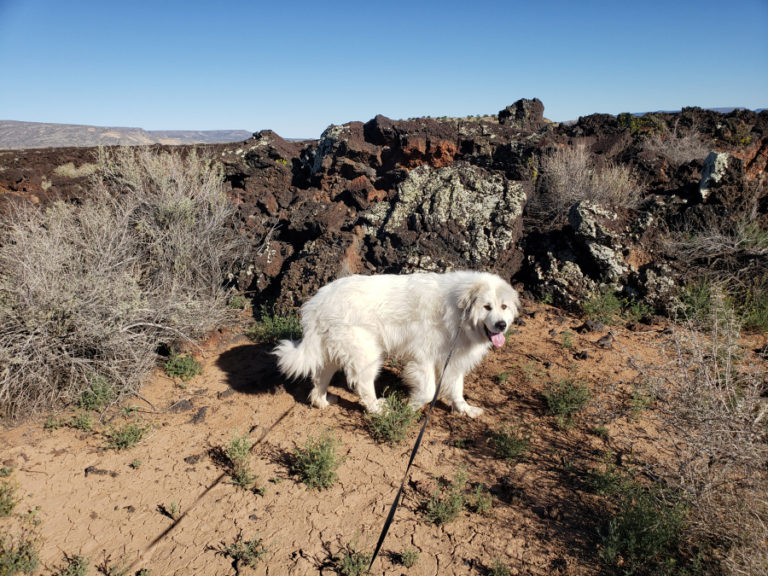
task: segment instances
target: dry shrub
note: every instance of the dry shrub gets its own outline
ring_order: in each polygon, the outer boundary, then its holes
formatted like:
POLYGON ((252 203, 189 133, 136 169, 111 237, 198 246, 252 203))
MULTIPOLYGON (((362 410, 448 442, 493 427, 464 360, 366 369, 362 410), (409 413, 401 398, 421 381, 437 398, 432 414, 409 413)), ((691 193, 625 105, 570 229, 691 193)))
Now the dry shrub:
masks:
POLYGON ((708 330, 700 331, 698 324, 686 324, 675 335, 675 361, 672 375, 658 375, 652 379, 659 423, 670 435, 672 452, 665 469, 655 471, 680 493, 688 506, 687 539, 691 549, 702 551, 726 573, 752 575, 768 573, 768 524, 768 408, 764 396, 768 385, 762 367, 749 360, 739 343, 740 327, 734 312, 725 305, 723 298, 715 294, 709 310, 708 330))
POLYGON ((80 204, 57 202, 44 209, 20 204, 5 217, 0 242, 0 415, 16 417, 61 401, 75 401, 94 379, 105 378, 121 393, 134 392, 153 366, 158 345, 195 338, 228 320, 226 281, 243 260, 247 246, 234 229, 234 208, 223 191, 221 169, 194 154, 155 152, 145 149, 120 148, 100 153, 99 168, 93 182, 93 196, 80 204))
POLYGON ((537 218, 561 220, 566 216, 569 208, 578 201, 587 200, 612 207, 635 207, 641 199, 641 189, 632 170, 627 166, 610 163, 600 164, 595 156, 582 143, 574 146, 558 148, 540 160, 540 192, 528 206, 529 213, 537 218))
POLYGON ((679 166, 695 160, 702 160, 711 152, 711 146, 705 141, 700 133, 694 131, 684 134, 679 134, 676 127, 672 132, 653 132, 643 143, 643 149, 656 155, 665 157, 672 165, 679 166))

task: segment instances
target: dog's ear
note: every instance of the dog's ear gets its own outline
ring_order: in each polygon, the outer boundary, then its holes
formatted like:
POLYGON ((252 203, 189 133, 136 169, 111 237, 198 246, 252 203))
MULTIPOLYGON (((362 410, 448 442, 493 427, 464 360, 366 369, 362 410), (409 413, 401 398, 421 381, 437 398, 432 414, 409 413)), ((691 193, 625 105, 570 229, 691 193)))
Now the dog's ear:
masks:
POLYGON ((483 289, 485 285, 481 282, 477 282, 466 289, 459 294, 458 305, 460 309, 465 311, 472 308, 483 289))

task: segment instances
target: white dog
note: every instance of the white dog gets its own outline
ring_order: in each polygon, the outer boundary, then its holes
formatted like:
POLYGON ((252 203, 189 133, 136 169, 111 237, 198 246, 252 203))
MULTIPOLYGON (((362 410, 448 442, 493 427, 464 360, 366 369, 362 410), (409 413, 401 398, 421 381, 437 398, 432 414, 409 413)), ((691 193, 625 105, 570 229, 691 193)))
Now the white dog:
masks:
POLYGON ((380 413, 383 400, 375 397, 374 381, 386 357, 396 357, 404 363, 403 376, 411 389, 410 404, 417 408, 431 402, 451 347, 456 337, 452 358, 445 371, 440 393, 457 412, 476 418, 483 409, 468 404, 463 397, 463 377, 479 362, 490 348, 504 346, 506 331, 517 316, 520 306, 517 292, 497 275, 483 272, 460 271, 442 274, 351 276, 339 279, 321 288, 302 308, 303 340, 297 343, 287 340, 280 341, 274 351, 281 373, 293 378, 311 376, 314 384, 309 397, 312 405, 323 408, 328 405, 327 390, 333 374, 343 368, 348 383, 358 394, 362 403, 369 412, 380 413))

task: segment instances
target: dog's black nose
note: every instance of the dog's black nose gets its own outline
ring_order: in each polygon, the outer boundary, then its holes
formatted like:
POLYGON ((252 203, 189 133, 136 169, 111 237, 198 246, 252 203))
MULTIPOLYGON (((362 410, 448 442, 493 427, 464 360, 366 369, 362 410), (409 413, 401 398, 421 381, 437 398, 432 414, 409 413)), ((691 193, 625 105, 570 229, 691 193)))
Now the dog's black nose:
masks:
POLYGON ((500 321, 495 324, 495 327, 501 332, 505 331, 507 327, 507 323, 504 321, 500 321))

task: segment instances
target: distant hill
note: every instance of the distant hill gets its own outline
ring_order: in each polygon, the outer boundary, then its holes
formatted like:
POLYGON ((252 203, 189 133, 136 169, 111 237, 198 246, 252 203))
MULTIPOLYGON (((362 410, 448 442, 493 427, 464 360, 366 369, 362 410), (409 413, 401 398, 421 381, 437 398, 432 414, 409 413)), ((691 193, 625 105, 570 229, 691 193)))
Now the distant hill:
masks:
POLYGON ((180 131, 148 131, 140 128, 120 127, 102 127, 82 125, 57 124, 0 120, 0 149, 13 149, 59 147, 90 147, 102 145, 136 145, 159 144, 175 145, 182 144, 202 144, 236 142, 246 140, 252 136, 251 132, 244 130, 180 131))

